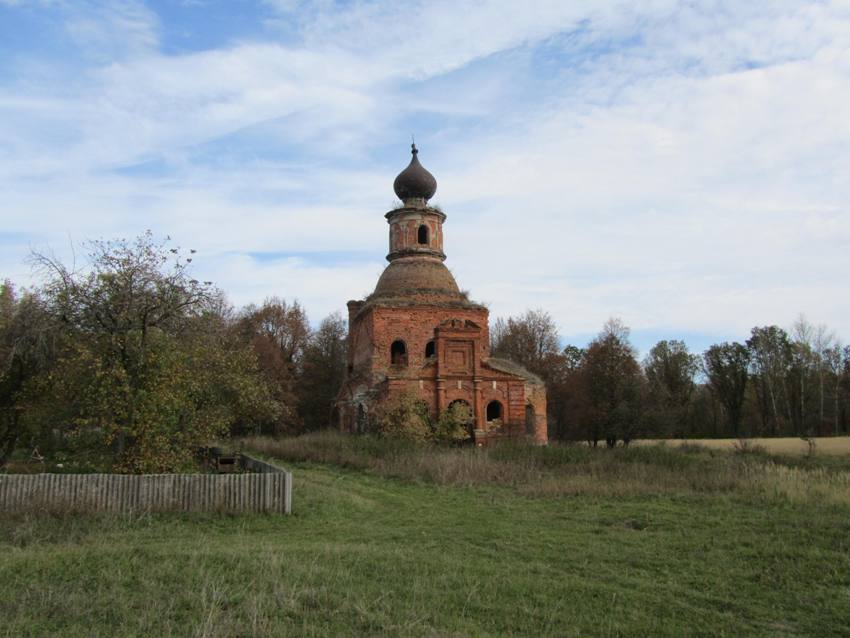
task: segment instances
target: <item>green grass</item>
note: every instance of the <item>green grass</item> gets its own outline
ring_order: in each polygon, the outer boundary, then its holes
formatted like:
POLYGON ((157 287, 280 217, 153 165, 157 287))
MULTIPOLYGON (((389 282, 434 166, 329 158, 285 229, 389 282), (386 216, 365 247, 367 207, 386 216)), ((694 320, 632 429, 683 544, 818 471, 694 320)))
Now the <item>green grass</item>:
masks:
MULTIPOLYGON (((346 467, 305 460, 338 446, 332 439, 298 442, 301 460, 286 463, 295 471, 294 516, 147 516, 21 515, 0 519, 0 636, 269 636, 318 635, 503 636, 850 635, 850 505, 832 493, 847 472, 844 468, 788 467, 771 458, 695 450, 629 451, 503 448, 483 455, 473 450, 431 450, 365 440, 350 443, 346 467), (763 482, 786 473, 818 479, 824 492, 780 490, 744 483, 747 476, 763 482), (534 489, 533 481, 573 485, 572 489, 534 489), (697 478, 714 472, 721 480, 697 478)), ((297 455, 290 447, 279 456, 297 455)), ((267 455, 276 444, 264 443, 267 455)))

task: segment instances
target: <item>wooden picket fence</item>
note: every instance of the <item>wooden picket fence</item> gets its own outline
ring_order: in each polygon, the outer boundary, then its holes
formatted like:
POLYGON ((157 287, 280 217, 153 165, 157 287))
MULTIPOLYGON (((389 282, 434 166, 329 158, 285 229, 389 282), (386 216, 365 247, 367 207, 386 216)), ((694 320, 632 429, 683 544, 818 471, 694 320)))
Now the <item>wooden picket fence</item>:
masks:
POLYGON ((149 475, 93 474, 38 474, 0 475, 0 511, 52 510, 96 512, 176 511, 183 512, 245 512, 290 514, 292 505, 292 476, 290 472, 259 460, 242 455, 242 466, 246 473, 220 474, 171 474, 149 475))

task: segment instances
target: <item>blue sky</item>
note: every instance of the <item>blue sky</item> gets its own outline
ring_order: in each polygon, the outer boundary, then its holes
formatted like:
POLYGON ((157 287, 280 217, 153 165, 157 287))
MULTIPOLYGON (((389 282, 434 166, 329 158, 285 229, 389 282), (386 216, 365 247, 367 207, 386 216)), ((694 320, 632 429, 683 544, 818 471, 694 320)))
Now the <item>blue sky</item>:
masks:
POLYGON ((624 320, 643 352, 659 338, 683 338, 697 351, 718 340, 745 339, 752 326, 773 323, 788 327, 801 313, 850 340, 850 9, 845 2, 592 2, 481 0, 402 2, 203 1, 0 0, 0 275, 25 286, 37 283, 24 260, 32 247, 68 259, 87 238, 130 236, 149 228, 197 251, 197 273, 218 283, 237 306, 272 295, 301 300, 314 321, 369 293, 385 263, 387 229, 383 214, 393 203, 392 179, 408 162, 410 133, 415 133, 423 161, 440 183, 434 201, 445 209, 447 263, 463 288, 490 307, 493 318, 542 307, 554 316, 566 341, 584 344, 611 315, 624 320))

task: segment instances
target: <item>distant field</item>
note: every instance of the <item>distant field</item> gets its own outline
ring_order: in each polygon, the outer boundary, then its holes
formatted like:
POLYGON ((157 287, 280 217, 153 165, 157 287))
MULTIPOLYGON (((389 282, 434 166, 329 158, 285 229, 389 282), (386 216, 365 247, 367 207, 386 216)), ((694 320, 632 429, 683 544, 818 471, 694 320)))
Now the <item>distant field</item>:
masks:
MULTIPOLYGON (((806 441, 796 437, 788 437, 784 438, 753 438, 743 439, 746 443, 763 447, 771 454, 777 454, 800 455, 809 453, 809 446, 806 441)), ((741 439, 680 439, 654 440, 649 439, 636 441, 638 445, 656 444, 660 443, 673 446, 687 444, 699 445, 713 449, 725 449, 732 450, 741 445, 741 439)), ((850 455, 850 436, 843 437, 815 437, 815 454, 840 455, 850 455)))
POLYGON ((0 636, 120 637, 125 636, 249 637, 255 636, 847 636, 850 613, 850 457, 784 457, 655 446, 611 450, 572 446, 450 450, 326 434, 279 441, 255 440, 245 444, 290 466, 295 476, 293 516, 138 515, 134 516, 30 515, 0 516, 0 636))

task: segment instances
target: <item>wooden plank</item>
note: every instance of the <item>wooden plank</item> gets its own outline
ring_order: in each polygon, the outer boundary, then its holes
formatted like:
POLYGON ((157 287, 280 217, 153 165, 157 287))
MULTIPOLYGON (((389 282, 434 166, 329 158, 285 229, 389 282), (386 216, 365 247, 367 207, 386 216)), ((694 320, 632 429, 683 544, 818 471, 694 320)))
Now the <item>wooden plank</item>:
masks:
POLYGON ((99 512, 158 511, 217 511, 262 513, 267 512, 291 513, 292 501, 292 475, 281 468, 249 457, 244 457, 244 466, 252 473, 212 475, 169 475, 63 474, 0 475, 0 511, 14 511, 31 508, 60 509, 99 512))

